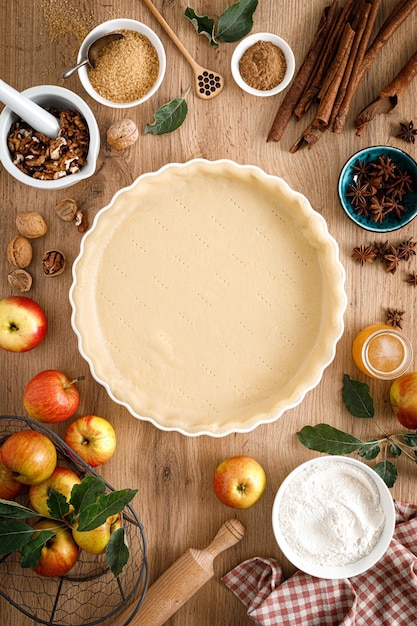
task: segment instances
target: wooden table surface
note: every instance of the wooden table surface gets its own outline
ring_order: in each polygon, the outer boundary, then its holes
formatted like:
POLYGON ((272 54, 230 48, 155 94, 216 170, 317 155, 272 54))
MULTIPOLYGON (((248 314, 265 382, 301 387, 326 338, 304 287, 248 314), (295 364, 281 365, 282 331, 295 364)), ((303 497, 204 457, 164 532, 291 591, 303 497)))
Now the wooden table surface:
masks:
MULTIPOLYGON (((401 148, 417 159, 417 146, 395 137, 400 122, 408 122, 416 113, 416 84, 409 89, 392 114, 376 118, 362 137, 356 137, 352 119, 399 70, 415 51, 417 27, 416 10, 387 44, 356 93, 343 135, 326 133, 312 150, 303 149, 292 155, 289 150, 305 126, 292 120, 279 144, 265 140, 283 95, 263 99, 250 96, 239 89, 231 77, 230 60, 236 43, 221 43, 218 50, 209 46, 206 38, 198 35, 184 15, 186 1, 155 0, 155 4, 199 63, 223 73, 227 82, 222 94, 210 101, 199 100, 191 90, 188 99, 189 111, 186 121, 175 133, 159 136, 141 134, 134 147, 119 153, 106 146, 105 133, 111 123, 126 116, 134 120, 141 131, 159 106, 183 94, 192 82, 192 70, 142 2, 87 0, 60 2, 53 0, 0 0, 1 27, 0 52, 0 77, 20 91, 36 84, 64 84, 59 74, 74 63, 81 40, 94 25, 115 17, 127 17, 142 21, 159 33, 167 52, 167 73, 159 92, 142 106, 122 111, 98 105, 84 91, 76 74, 64 85, 82 96, 93 110, 100 127, 102 142, 96 175, 64 191, 44 192, 19 183, 0 166, 1 203, 0 298, 15 293, 8 284, 7 242, 16 234, 15 217, 20 210, 39 210, 49 225, 47 237, 34 241, 34 260, 29 268, 35 279, 29 295, 45 308, 50 327, 45 342, 31 352, 19 354, 1 352, 0 408, 3 414, 25 415, 21 396, 28 380, 41 370, 54 368, 86 378, 80 386, 81 402, 77 415, 96 413, 114 423, 119 445, 112 459, 99 470, 115 488, 131 487, 140 489, 133 502, 146 531, 151 583, 188 547, 205 548, 225 520, 237 516, 247 528, 242 542, 216 557, 214 578, 167 622, 172 626, 240 626, 251 623, 242 604, 222 584, 219 577, 243 560, 257 555, 278 557, 288 575, 294 571, 275 544, 271 524, 271 506, 280 483, 294 467, 318 454, 307 450, 297 441, 296 432, 305 425, 326 422, 362 438, 376 436, 371 421, 352 418, 342 403, 341 390, 343 373, 369 383, 380 423, 391 433, 398 428, 388 402, 389 383, 364 378, 351 359, 352 337, 365 325, 384 321, 387 306, 404 310, 403 329, 416 346, 417 326, 414 318, 415 288, 404 281, 408 272, 417 270, 417 259, 403 264, 393 276, 379 264, 362 267, 351 259, 353 247, 387 239, 393 244, 417 235, 417 222, 391 234, 374 236, 353 224, 342 211, 337 196, 337 175, 348 157, 363 147, 383 143, 401 148), (209 159, 228 158, 243 164, 254 164, 286 180, 294 189, 306 195, 315 209, 325 217, 331 234, 336 238, 346 273, 347 307, 344 332, 333 363, 327 368, 319 385, 295 408, 284 413, 275 423, 260 426, 249 433, 216 438, 204 436, 192 439, 175 432, 163 432, 146 422, 135 419, 127 410, 111 401, 103 387, 95 382, 77 348, 76 336, 71 328, 68 294, 71 283, 71 264, 79 250, 81 236, 73 226, 61 222, 53 213, 53 206, 64 197, 73 197, 91 220, 99 209, 107 204, 118 189, 131 183, 142 173, 155 170, 170 162, 183 162, 196 157, 209 159), (255 506, 242 512, 225 507, 213 496, 212 481, 214 469, 222 459, 239 453, 256 457, 267 473, 267 491, 255 506), (54 247, 65 250, 69 264, 64 274, 51 280, 41 275, 40 258, 45 249, 54 247)), ((254 16, 253 32, 273 31, 291 43, 299 67, 326 3, 322 0, 304 1, 260 1, 254 16)), ((394 498, 415 503, 417 467, 403 457, 396 461, 400 477, 391 492, 394 498)), ((27 626, 33 622, 0 598, 0 623, 27 626)), ((224 0, 196 1, 191 4, 197 13, 218 17, 231 3, 224 0)), ((384 0, 376 26, 380 25, 396 1, 384 0)), ((62 436, 66 423, 53 426, 62 436)))

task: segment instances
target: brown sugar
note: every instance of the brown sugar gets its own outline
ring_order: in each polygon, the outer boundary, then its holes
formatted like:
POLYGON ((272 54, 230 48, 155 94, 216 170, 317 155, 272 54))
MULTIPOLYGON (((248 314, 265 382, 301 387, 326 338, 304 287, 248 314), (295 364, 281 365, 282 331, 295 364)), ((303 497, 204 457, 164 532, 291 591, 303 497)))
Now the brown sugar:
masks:
POLYGON ((275 88, 284 78, 287 67, 285 56, 282 50, 271 42, 260 40, 248 48, 243 54, 239 62, 239 70, 242 78, 248 85, 254 89, 265 91, 275 88))
POLYGON ((100 96, 112 102, 121 103, 127 103, 141 98, 148 93, 155 83, 159 72, 159 58, 155 48, 146 36, 134 31, 122 30, 124 38, 112 42, 103 49, 97 60, 95 68, 88 68, 88 76, 92 86, 100 96))

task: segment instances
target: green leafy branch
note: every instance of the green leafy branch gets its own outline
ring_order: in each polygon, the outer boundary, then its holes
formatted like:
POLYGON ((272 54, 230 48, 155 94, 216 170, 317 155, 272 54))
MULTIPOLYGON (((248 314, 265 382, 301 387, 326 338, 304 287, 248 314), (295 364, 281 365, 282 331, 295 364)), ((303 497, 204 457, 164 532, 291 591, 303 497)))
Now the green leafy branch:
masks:
POLYGON ((230 6, 219 16, 216 30, 215 20, 207 15, 201 16, 197 15, 193 9, 188 6, 184 13, 185 17, 191 21, 195 28, 197 33, 207 37, 211 46, 218 48, 219 45, 216 39, 221 42, 234 42, 239 40, 249 33, 253 26, 253 16, 258 4, 258 0, 240 0, 230 6))
MULTIPOLYGON (((47 519, 51 519, 51 528, 40 532, 20 520, 43 516, 18 502, 0 499, 0 519, 0 537, 0 554, 7 554, 22 549, 22 557, 20 562, 22 567, 35 567, 39 560, 43 548, 49 540, 62 530, 62 522, 71 530, 77 523, 77 530, 81 532, 93 530, 105 523, 108 518, 121 512, 129 504, 136 494, 138 490, 127 489, 106 493, 106 486, 104 480, 95 476, 85 476, 79 484, 74 484, 69 501, 61 494, 51 487, 47 502, 50 515, 47 519), (54 522, 59 522, 54 528, 54 522)), ((106 561, 116 578, 121 572, 129 559, 129 551, 126 544, 124 526, 113 532, 106 547, 106 561)))
POLYGON ((398 476, 397 468, 388 458, 389 454, 392 458, 398 458, 402 453, 417 464, 417 432, 387 434, 374 418, 374 404, 367 384, 352 379, 345 374, 343 380, 342 396, 345 406, 354 417, 372 419, 377 429, 381 433, 381 437, 364 441, 324 423, 303 427, 297 434, 299 441, 309 449, 333 455, 347 455, 356 451, 360 457, 366 460, 375 460, 382 452, 383 460, 375 465, 374 469, 390 488, 394 485, 398 476))

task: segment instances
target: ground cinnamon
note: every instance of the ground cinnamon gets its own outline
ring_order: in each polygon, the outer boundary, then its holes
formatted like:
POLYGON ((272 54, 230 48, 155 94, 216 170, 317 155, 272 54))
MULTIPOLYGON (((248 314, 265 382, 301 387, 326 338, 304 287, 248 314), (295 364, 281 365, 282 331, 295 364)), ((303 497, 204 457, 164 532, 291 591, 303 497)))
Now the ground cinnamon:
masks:
POLYGON ((243 54, 239 62, 239 71, 242 78, 248 85, 254 89, 265 91, 270 90, 274 88, 281 83, 285 75, 287 67, 285 56, 282 50, 271 42, 260 40, 248 48, 243 54))

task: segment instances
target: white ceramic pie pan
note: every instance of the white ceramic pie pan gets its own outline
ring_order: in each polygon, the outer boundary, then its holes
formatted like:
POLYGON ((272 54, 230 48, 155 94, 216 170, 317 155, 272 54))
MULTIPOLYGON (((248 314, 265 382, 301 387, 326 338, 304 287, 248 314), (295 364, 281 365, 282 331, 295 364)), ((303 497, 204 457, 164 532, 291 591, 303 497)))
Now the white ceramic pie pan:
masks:
POLYGON ((70 292, 73 326, 82 356, 88 361, 93 377, 104 386, 113 400, 127 408, 134 417, 152 422, 158 428, 191 436, 208 435, 216 437, 253 430, 259 424, 271 422, 302 401, 306 393, 320 382, 323 372, 335 356, 336 345, 343 332, 343 315, 346 307, 345 274, 339 259, 337 242, 329 234, 325 220, 311 206, 305 197, 291 189, 286 182, 251 165, 242 166, 228 160, 209 161, 199 158, 182 164, 169 164, 155 172, 143 174, 132 185, 117 192, 108 206, 99 211, 90 230, 83 237, 79 256, 73 266, 73 282, 70 292))

